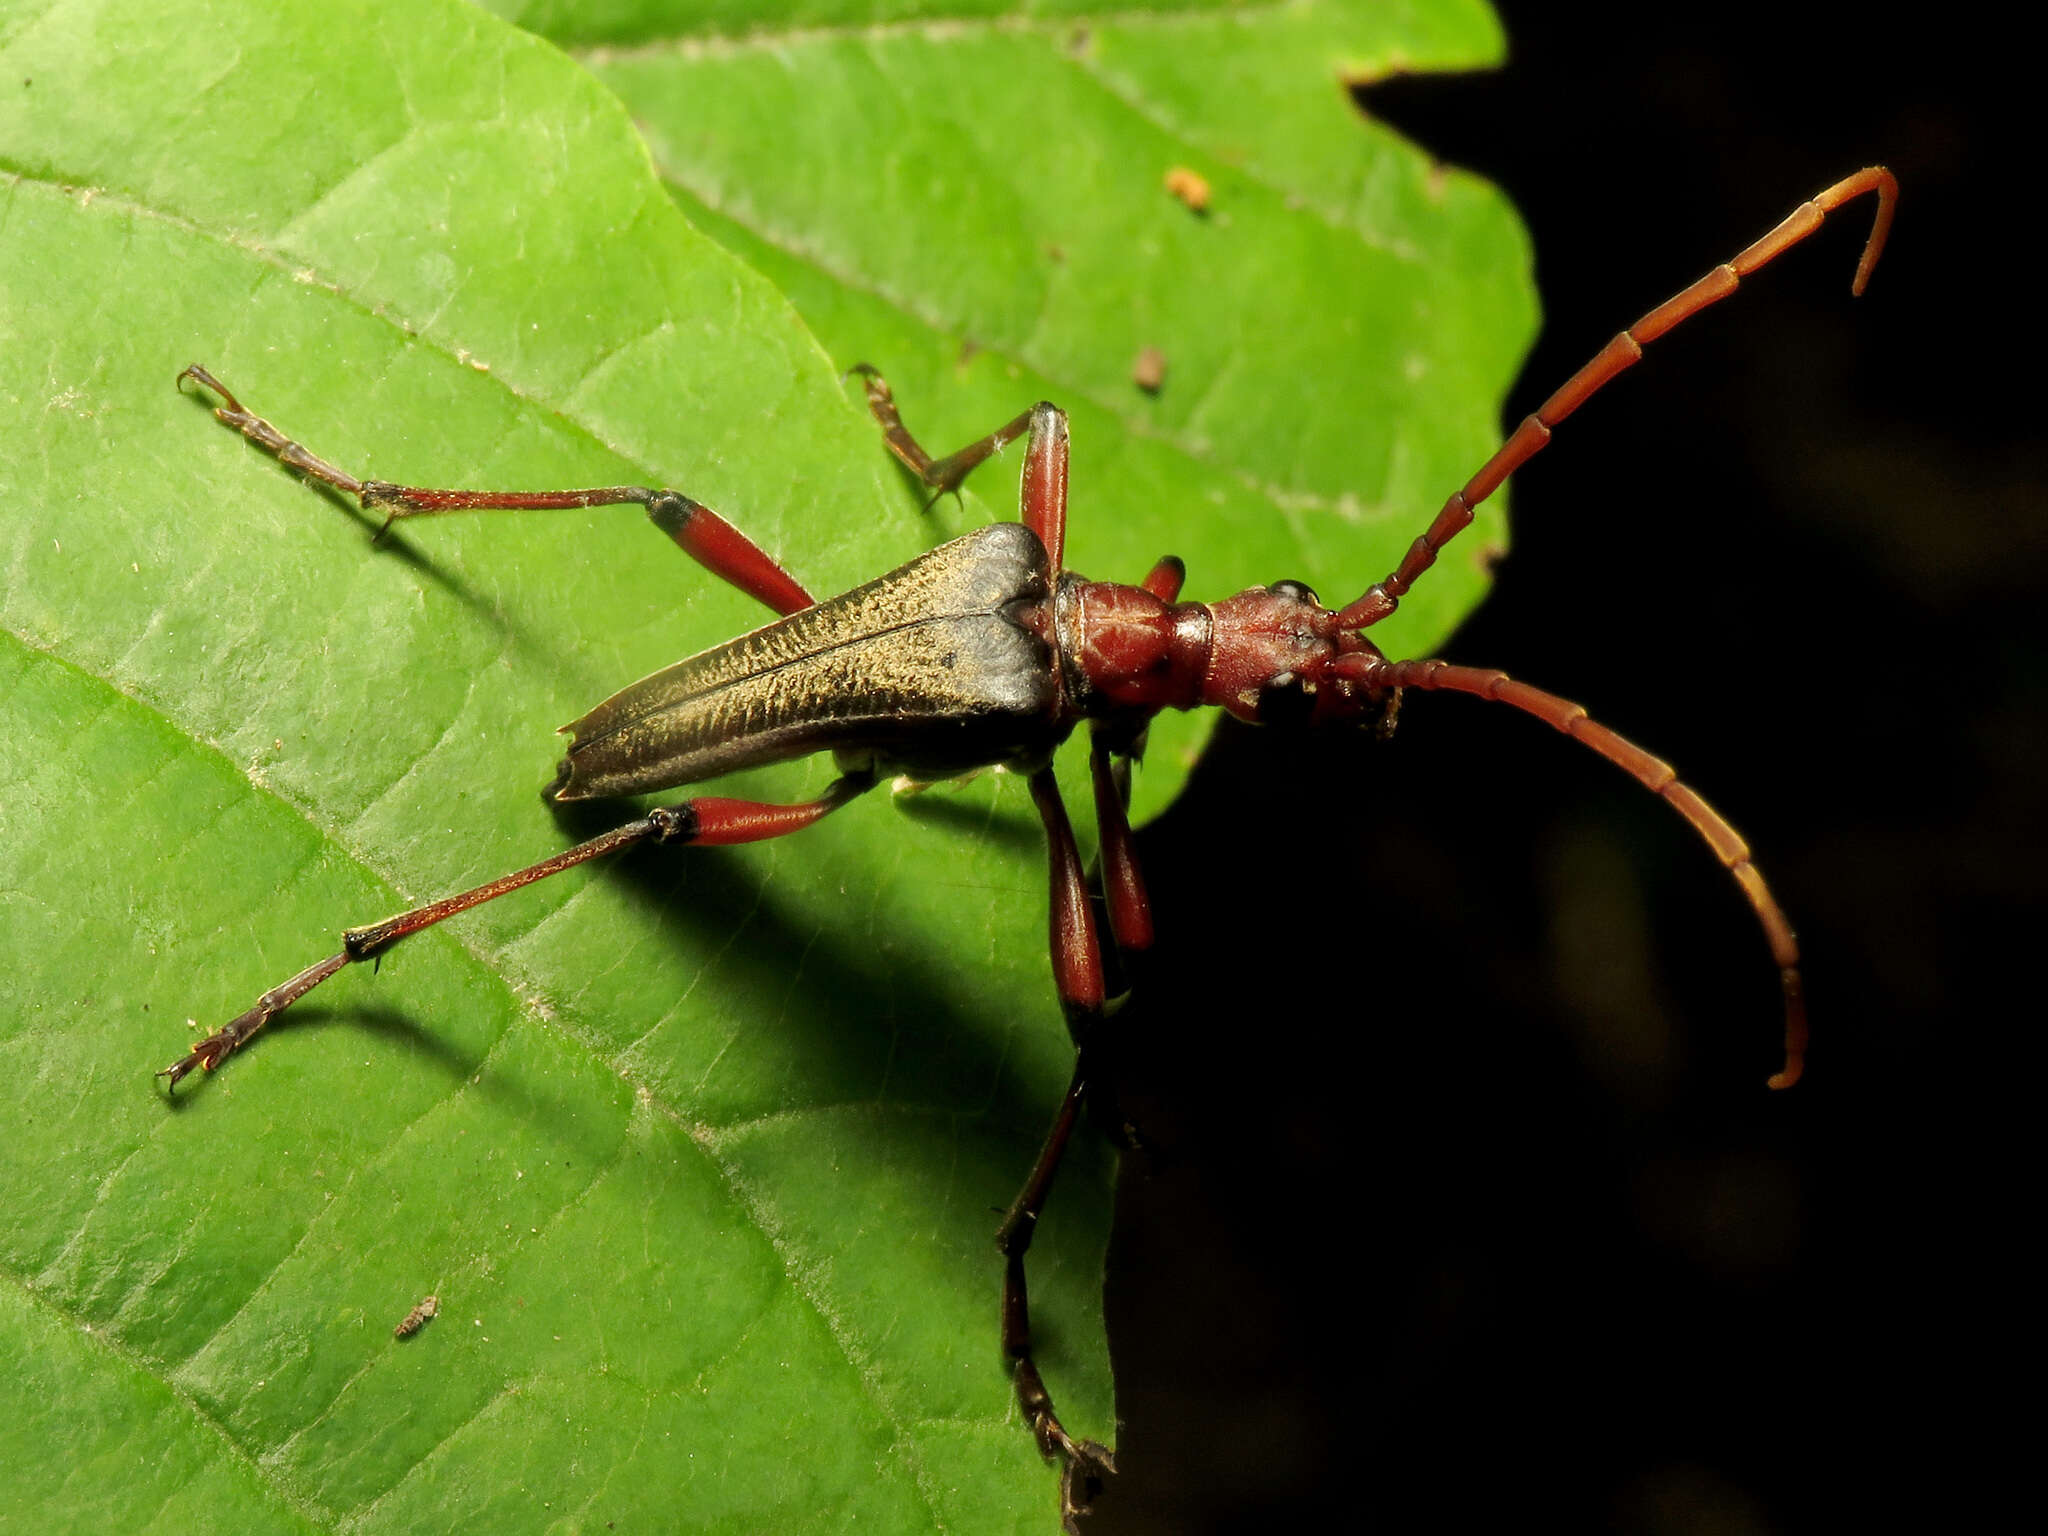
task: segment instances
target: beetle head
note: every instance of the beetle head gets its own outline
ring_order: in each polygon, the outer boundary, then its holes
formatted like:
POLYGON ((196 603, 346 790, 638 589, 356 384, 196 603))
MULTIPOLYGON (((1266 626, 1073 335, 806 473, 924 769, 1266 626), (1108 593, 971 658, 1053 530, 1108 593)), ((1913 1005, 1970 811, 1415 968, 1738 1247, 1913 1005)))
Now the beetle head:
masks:
POLYGON ((1212 605, 1213 623, 1212 648, 1201 700, 1253 723, 1287 726, 1380 722, 1387 691, 1366 685, 1359 673, 1338 664, 1342 657, 1357 655, 1380 659, 1379 650, 1357 633, 1340 627, 1336 613, 1322 607, 1313 590, 1301 581, 1287 580, 1248 590, 1212 605))

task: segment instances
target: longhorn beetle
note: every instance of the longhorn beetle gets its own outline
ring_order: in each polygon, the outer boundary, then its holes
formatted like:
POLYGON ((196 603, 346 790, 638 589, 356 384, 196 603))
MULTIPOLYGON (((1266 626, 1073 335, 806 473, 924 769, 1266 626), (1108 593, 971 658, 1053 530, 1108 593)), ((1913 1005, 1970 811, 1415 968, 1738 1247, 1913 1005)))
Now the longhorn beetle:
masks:
POLYGON ((780 615, 770 624, 634 682, 582 717, 547 794, 557 802, 667 790, 736 770, 831 751, 839 776, 817 799, 786 805, 707 796, 677 802, 482 886, 343 933, 341 951, 288 979, 159 1074, 174 1086, 197 1067, 211 1071, 281 1011, 351 963, 374 959, 410 934, 562 870, 640 842, 716 845, 761 841, 801 831, 893 775, 931 782, 995 764, 1025 773, 1049 843, 1051 968, 1077 1054, 1072 1076, 1040 1155, 998 1230, 1005 1263, 1000 1327, 1019 1405, 1043 1455, 1060 1462, 1062 1518, 1070 1532, 1094 1485, 1115 1467, 1109 1449, 1066 1432, 1033 1358, 1023 1261, 1085 1095, 1106 992, 1104 958, 1083 867, 1050 760, 1082 720, 1091 722, 1090 765, 1100 833, 1100 881, 1112 941, 1126 955, 1149 948, 1154 930, 1127 816, 1128 773, 1152 716, 1167 708, 1219 707, 1246 721, 1298 726, 1386 723, 1403 689, 1451 690, 1501 702, 1543 720, 1619 766, 1676 808, 1738 882, 1757 916, 1782 979, 1785 1059, 1769 1085, 1786 1089, 1801 1076, 1807 1033, 1795 938, 1738 833, 1658 759, 1590 719, 1580 706, 1492 671, 1436 660, 1389 660, 1363 633, 1388 615, 1489 495, 1549 441, 1555 426, 1641 357, 1643 347, 1725 296, 1851 200, 1874 193, 1878 207, 1852 286, 1861 295, 1885 242, 1898 192, 1890 171, 1873 166, 1828 187, 1754 244, 1637 320, 1543 403, 1448 501, 1391 573, 1340 609, 1325 609, 1302 581, 1284 580, 1209 604, 1179 601, 1183 562, 1168 555, 1136 586, 1088 580, 1063 568, 1069 441, 1064 413, 1042 402, 968 447, 935 460, 905 428, 885 379, 865 364, 855 369, 887 446, 935 495, 954 491, 977 465, 1024 436, 1019 522, 994 524, 946 543, 872 582, 821 602, 732 525, 680 492, 628 486, 548 492, 436 490, 355 478, 285 436, 196 364, 180 373, 220 399, 214 414, 291 468, 396 518, 477 509, 529 510, 636 504, 693 559, 780 615))

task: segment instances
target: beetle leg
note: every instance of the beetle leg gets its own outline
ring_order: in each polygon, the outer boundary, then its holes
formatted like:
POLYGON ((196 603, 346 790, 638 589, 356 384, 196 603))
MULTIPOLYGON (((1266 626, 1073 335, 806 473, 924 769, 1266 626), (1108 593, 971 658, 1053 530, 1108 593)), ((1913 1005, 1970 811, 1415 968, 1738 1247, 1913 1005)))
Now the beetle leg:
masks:
POLYGON ((1177 600, 1185 579, 1186 570, 1184 562, 1178 556, 1166 555, 1156 563, 1141 584, 1144 588, 1165 603, 1172 604, 1177 600))
POLYGON ((1069 447, 1068 424, 1065 413, 1048 402, 1042 402, 1030 412, 1030 430, 1020 488, 1020 520, 1037 535, 1047 551, 1051 570, 1056 574, 1063 570, 1068 490, 1069 447))
POLYGON ((650 520, 705 569, 782 615, 813 606, 815 601, 792 576, 733 526, 694 500, 674 491, 624 486, 540 492, 505 492, 428 489, 375 480, 360 480, 317 456, 247 409, 205 369, 194 364, 178 376, 180 385, 188 377, 222 399, 214 415, 288 466, 356 499, 365 511, 384 511, 386 528, 399 518, 474 510, 558 510, 633 503, 644 507, 650 520))
POLYGON ((1056 572, 1062 567, 1067 493, 1068 435, 1065 412, 1044 401, 972 444, 941 459, 933 459, 903 425, 887 381, 870 365, 860 364, 847 371, 862 376, 870 410, 882 428, 886 446, 938 496, 956 491, 969 472, 1020 436, 1029 434, 1021 495, 1021 520, 1038 535, 1056 572))
POLYGON ((343 950, 263 994, 251 1008, 200 1042, 184 1057, 158 1073, 173 1087, 196 1068, 211 1071, 265 1026, 270 1019, 350 963, 374 959, 404 938, 481 904, 589 860, 642 842, 723 845, 768 840, 802 830, 873 786, 872 773, 843 775, 816 800, 794 804, 776 804, 708 796, 653 810, 644 817, 481 886, 343 933, 343 950))
MULTIPOLYGON (((1147 733, 1142 726, 1133 733, 1126 727, 1097 725, 1091 736, 1091 778, 1097 813, 1099 855, 1090 879, 1090 889, 1099 889, 1113 942, 1109 959, 1119 962, 1114 982, 1122 992, 1131 990, 1137 958, 1151 949, 1155 934, 1151 906, 1128 817, 1132 780, 1132 765, 1142 757, 1147 733)), ((1122 1152, 1150 1154, 1150 1148, 1139 1128, 1124 1111, 1114 1069, 1104 1070, 1099 1066, 1089 1084, 1089 1103, 1098 1124, 1113 1128, 1112 1137, 1122 1152)))
POLYGON ((1076 1046, 1087 1046, 1092 1025, 1100 1019, 1106 992, 1100 942, 1079 854, 1052 768, 1048 766, 1030 775, 1031 792, 1047 831, 1050 872, 1050 940, 1055 981, 1076 1046))
POLYGON ((1027 411, 973 443, 941 459, 933 459, 902 423, 887 381, 873 366, 863 363, 848 369, 848 375, 861 375, 870 411, 882 429, 885 443, 898 459, 938 496, 955 492, 972 470, 1026 432, 1031 424, 1032 412, 1027 411))
POLYGON ((1059 1420, 1032 1353, 1025 1257, 1087 1092, 1093 1026, 1100 1021, 1104 996, 1102 956, 1081 862, 1051 767, 1032 774, 1031 791, 1046 827, 1050 858, 1052 960, 1058 989, 1078 1049, 1074 1074, 1034 1167, 999 1228, 996 1242, 1006 1261, 1002 1297, 1002 1339, 1021 1411, 1044 1457, 1060 1459, 1063 1528, 1072 1534, 1103 1477, 1115 1471, 1112 1452, 1097 1442, 1072 1437, 1059 1420))
POLYGON ((1003 1347, 1012 1364, 1014 1386, 1019 1406, 1043 1456, 1059 1459, 1062 1527, 1071 1536, 1078 1536, 1077 1516, 1088 1508, 1104 1477, 1115 1473, 1114 1453, 1096 1441, 1072 1437, 1061 1424, 1032 1353, 1025 1260, 1041 1212, 1087 1093, 1087 1051, 1078 1052, 1074 1073, 1032 1172, 1007 1213, 998 1234, 998 1245, 1006 1260, 1001 1309, 1003 1347))
POLYGON ((1118 952, 1127 957, 1150 949, 1154 938, 1154 926, 1147 891, 1137 859, 1127 810, 1130 790, 1129 753, 1112 753, 1108 738, 1100 728, 1092 735, 1090 761, 1099 836, 1101 882, 1111 931, 1118 952))

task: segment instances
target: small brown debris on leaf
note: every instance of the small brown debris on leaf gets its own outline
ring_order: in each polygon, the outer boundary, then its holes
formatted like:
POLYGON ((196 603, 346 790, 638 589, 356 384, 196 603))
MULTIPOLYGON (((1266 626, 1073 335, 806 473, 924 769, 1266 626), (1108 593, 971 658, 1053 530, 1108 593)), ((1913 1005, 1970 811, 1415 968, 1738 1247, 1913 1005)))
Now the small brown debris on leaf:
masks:
POLYGON ((1140 352, 1133 366, 1132 379, 1139 388, 1149 394, 1157 394, 1163 385, 1166 368, 1166 356, 1157 346, 1146 346, 1140 352))
POLYGON ((403 1339, 416 1333, 438 1313, 438 1296, 428 1295, 409 1311, 393 1329, 393 1337, 403 1339))
POLYGON ((1209 206, 1211 195, 1210 185, 1204 177, 1190 168, 1177 166, 1168 171, 1164 178, 1165 189, 1196 213, 1205 213, 1209 206))

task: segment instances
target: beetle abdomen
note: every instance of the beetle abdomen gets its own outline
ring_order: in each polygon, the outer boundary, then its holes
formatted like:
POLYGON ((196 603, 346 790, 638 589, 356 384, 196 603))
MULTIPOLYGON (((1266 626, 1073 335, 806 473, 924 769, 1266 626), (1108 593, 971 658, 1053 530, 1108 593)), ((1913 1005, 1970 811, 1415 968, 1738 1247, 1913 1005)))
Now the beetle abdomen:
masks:
POLYGON ((1018 607, 1045 599, 1050 587, 1047 556, 1037 537, 1019 523, 995 523, 952 541, 871 582, 663 669, 625 688, 569 727, 575 738, 551 795, 558 800, 637 794, 825 750, 872 754, 887 762, 953 773, 1052 743, 1058 709, 1058 683, 1048 643, 1018 619, 1018 607))

